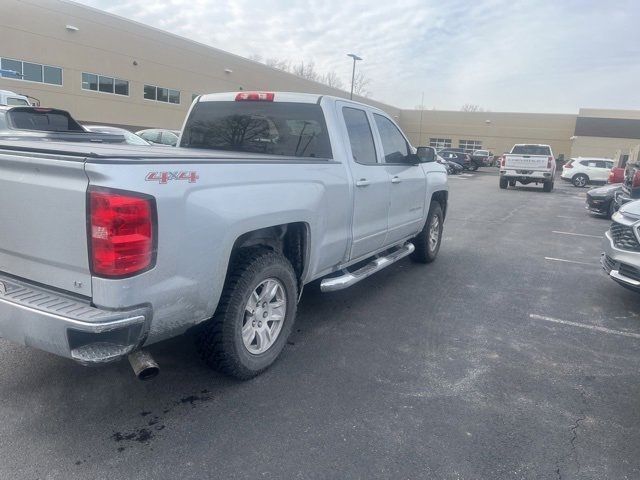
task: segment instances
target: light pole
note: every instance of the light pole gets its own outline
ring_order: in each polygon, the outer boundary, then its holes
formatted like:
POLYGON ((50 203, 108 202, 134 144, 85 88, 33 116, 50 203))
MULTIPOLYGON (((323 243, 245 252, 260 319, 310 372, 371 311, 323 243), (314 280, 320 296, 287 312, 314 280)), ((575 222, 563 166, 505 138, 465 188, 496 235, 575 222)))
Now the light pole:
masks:
POLYGON ((352 79, 351 86, 350 99, 354 98, 353 97, 355 74, 356 62, 363 59, 357 55, 352 53, 346 55, 354 60, 353 61, 352 79))

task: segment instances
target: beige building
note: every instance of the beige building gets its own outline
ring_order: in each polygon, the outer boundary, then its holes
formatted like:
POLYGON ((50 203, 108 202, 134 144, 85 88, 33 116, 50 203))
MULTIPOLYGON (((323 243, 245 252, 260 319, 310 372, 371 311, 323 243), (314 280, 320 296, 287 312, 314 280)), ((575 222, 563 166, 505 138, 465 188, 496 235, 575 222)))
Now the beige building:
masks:
MULTIPOLYGON (((349 97, 347 93, 181 37, 88 7, 62 0, 0 0, 0 67, 4 72, 0 80, 0 88, 28 95, 39 100, 42 105, 53 106, 69 110, 80 122, 120 125, 133 130, 149 127, 180 128, 194 96, 211 92, 245 90, 297 91, 349 97)), ((614 157, 617 150, 628 151, 640 142, 640 112, 581 109, 579 114, 545 114, 416 110, 405 110, 366 98, 355 98, 385 110, 399 122, 414 144, 464 148, 470 151, 481 148, 500 153, 509 150, 514 143, 549 143, 557 155, 614 157)))
POLYGON ((563 114, 539 114, 492 112, 473 112, 420 110, 402 110, 401 115, 401 125, 415 145, 429 145, 439 147, 450 147, 465 148, 469 150, 487 149, 499 154, 509 151, 515 143, 541 143, 550 144, 556 155, 563 154, 568 155, 571 149, 571 137, 574 133, 577 115, 563 114))

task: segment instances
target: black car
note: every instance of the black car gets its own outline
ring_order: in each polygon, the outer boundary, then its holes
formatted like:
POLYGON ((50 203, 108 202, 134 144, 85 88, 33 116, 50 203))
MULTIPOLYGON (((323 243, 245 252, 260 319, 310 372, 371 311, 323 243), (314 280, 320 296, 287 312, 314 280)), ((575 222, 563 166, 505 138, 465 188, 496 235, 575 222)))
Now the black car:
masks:
POLYGON ((91 133, 78 123, 67 111, 58 109, 26 106, 0 106, 0 141, 31 140, 62 141, 83 142, 118 143, 124 143, 124 137, 117 135, 112 135, 100 133, 91 133))
POLYGON ((451 149, 446 149, 448 150, 443 150, 438 153, 441 157, 448 161, 456 163, 460 165, 466 169, 472 169, 470 155, 463 152, 458 152, 451 149))
POLYGON ((622 191, 622 184, 610 184, 604 186, 592 189, 587 192, 586 199, 587 207, 588 211, 594 214, 605 216, 606 218, 610 218, 617 209, 615 198, 616 193, 622 191))

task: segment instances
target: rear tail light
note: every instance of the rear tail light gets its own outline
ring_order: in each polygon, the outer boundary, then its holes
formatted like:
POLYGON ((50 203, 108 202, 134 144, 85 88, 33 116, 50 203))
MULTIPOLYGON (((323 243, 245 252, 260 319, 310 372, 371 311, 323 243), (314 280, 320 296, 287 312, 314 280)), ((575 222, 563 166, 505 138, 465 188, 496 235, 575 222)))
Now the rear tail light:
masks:
POLYGON ((504 155, 502 155, 500 162, 501 163, 501 167, 505 167, 506 163, 506 156, 504 155))
POLYGON ((608 179, 608 183, 614 183, 615 181, 615 174, 613 170, 609 173, 608 179))
POLYGON ((633 176, 632 183, 632 188, 635 188, 640 187, 640 171, 636 171, 633 176))
POLYGON ((235 96, 235 101, 264 101, 273 102, 276 95, 272 92, 240 92, 235 96))
POLYGON ((554 157, 550 156, 548 158, 547 168, 550 169, 552 168, 552 164, 553 158, 554 157))
POLYGON ((153 267, 157 242, 157 219, 154 199, 149 196, 127 192, 100 189, 89 191, 89 213, 88 211, 90 258, 92 273, 100 277, 119 278, 135 275, 153 267))

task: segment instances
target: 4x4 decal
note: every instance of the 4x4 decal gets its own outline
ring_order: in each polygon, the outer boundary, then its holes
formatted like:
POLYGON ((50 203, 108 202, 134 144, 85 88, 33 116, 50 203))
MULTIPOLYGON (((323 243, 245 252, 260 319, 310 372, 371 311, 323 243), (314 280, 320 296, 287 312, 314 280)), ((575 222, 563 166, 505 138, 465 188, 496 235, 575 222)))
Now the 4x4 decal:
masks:
POLYGON ((177 171, 175 172, 150 172, 146 175, 145 180, 148 181, 156 181, 161 184, 165 184, 173 180, 186 180, 190 183, 195 183, 199 178, 197 172, 193 171, 177 171))

